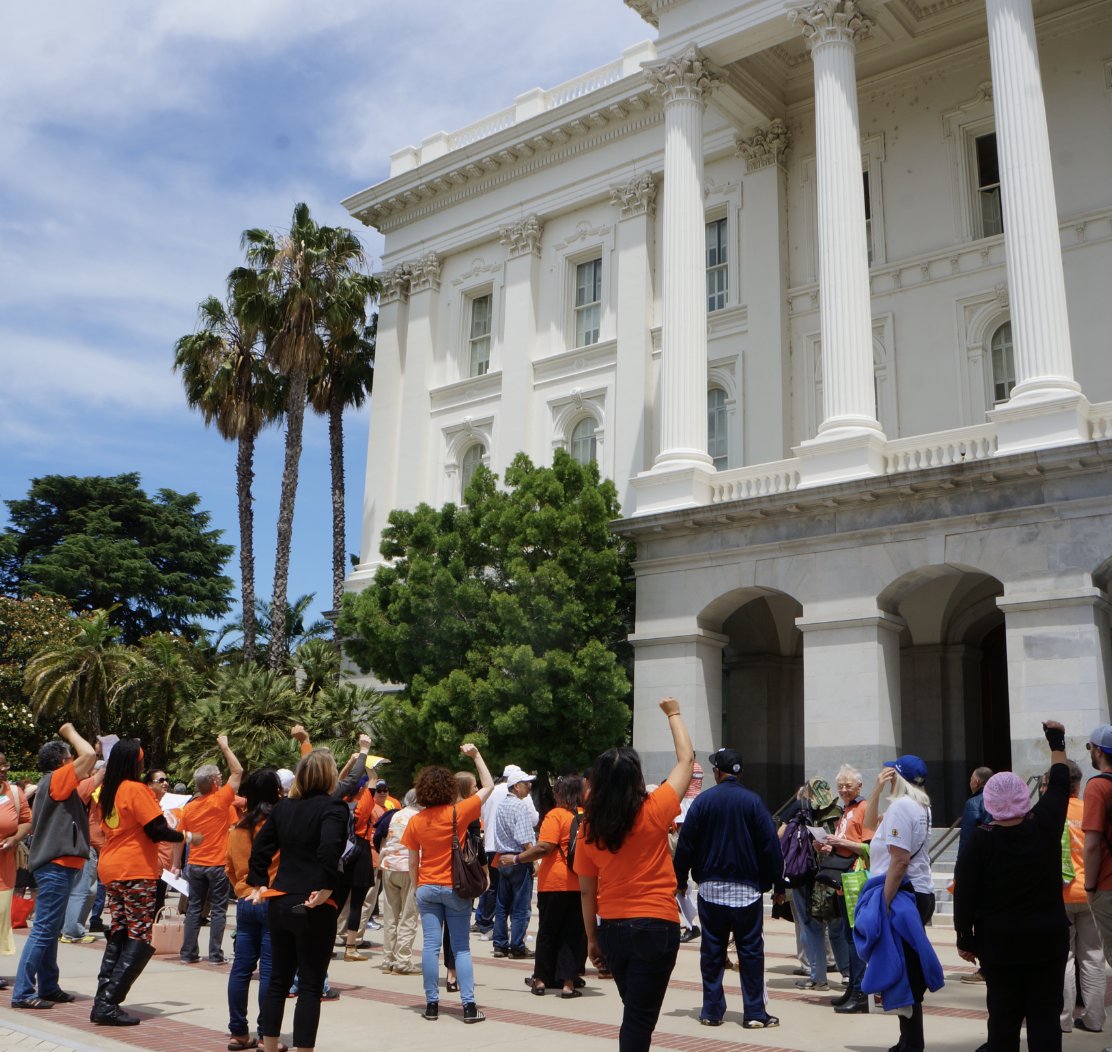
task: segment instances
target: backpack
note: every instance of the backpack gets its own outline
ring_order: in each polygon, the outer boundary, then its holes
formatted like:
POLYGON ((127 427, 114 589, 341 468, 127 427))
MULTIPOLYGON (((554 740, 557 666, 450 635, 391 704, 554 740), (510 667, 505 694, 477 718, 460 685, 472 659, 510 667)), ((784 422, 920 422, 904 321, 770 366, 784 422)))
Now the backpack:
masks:
POLYGON ((558 844, 557 846, 564 858, 566 866, 569 870, 574 872, 574 863, 578 833, 582 814, 576 813, 573 817, 569 830, 569 836, 568 847, 566 853, 558 844))
POLYGON ((354 807, 346 804, 347 813, 347 828, 344 848, 341 854, 338 867, 340 872, 344 873, 355 858, 358 848, 355 826, 354 807))
POLYGON ((784 875, 790 887, 801 887, 811 880, 816 868, 815 858, 812 844, 813 838, 808 828, 811 813, 805 809, 801 809, 786 823, 781 842, 784 864, 784 875))

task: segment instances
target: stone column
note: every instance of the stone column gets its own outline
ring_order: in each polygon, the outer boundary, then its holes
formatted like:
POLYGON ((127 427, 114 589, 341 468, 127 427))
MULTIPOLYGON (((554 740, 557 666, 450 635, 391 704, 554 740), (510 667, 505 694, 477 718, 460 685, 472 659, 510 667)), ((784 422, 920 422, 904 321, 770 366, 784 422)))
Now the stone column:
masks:
POLYGON ((746 163, 744 221, 742 240, 742 294, 739 301, 747 304, 749 347, 746 357, 746 403, 741 409, 748 463, 775 462, 787 456, 790 442, 790 355, 787 301, 788 275, 786 177, 783 163, 790 146, 790 134, 783 121, 777 119, 748 138, 737 140, 737 151, 746 163))
POLYGON ((498 448, 493 451, 491 469, 501 476, 518 451, 535 448, 531 433, 534 396, 532 362, 535 341, 541 242, 544 226, 535 214, 530 214, 522 221, 499 229, 499 240, 507 247, 508 255, 505 267, 504 292, 505 333, 513 337, 502 342, 502 394, 499 411, 498 448))
POLYGON ((654 176, 646 173, 610 190, 612 204, 621 210, 617 231, 616 275, 617 355, 616 392, 621 392, 610 409, 609 432, 614 435, 614 479, 626 514, 635 504, 632 480, 649 466, 651 460, 649 384, 652 349, 651 333, 653 304, 651 264, 657 188, 654 176))
POLYGON ((712 462, 707 452, 707 357, 705 268, 705 221, 703 201, 703 118, 707 100, 720 76, 693 45, 681 54, 643 66, 652 92, 665 102, 665 130, 662 238, 662 331, 660 421, 661 446, 648 488, 639 486, 638 513, 708 503, 712 462))
POLYGON ((803 677, 804 685, 804 765, 808 777, 822 771, 832 775, 847 758, 862 770, 868 787, 883 761, 901 753, 900 635, 905 623, 899 618, 879 610, 832 619, 827 616, 808 617, 806 611, 795 623, 804 635, 803 677))
POLYGON ((882 431, 876 416, 872 345, 872 328, 855 63, 856 42, 869 34, 872 25, 853 0, 820 0, 791 10, 792 20, 801 25, 812 57, 815 82, 816 163, 823 406, 824 417, 815 440, 800 447, 802 486, 815 485, 882 473, 882 431))
POLYGON ((675 758, 670 731, 658 705, 660 698, 670 695, 679 699, 697 756, 705 756, 722 745, 722 651, 729 637, 692 625, 689 629, 675 628, 637 632, 629 637, 635 649, 633 743, 641 755, 646 781, 660 782, 674 766, 675 758))
MULTIPOLYGON (((410 296, 404 382, 400 410, 400 426, 406 437, 391 448, 398 460, 396 506, 412 509, 430 493, 430 447, 433 432, 429 426, 429 391, 432 385, 440 279, 440 259, 434 252, 408 263, 410 274, 410 296)), ((373 456, 382 455, 379 449, 373 456)))
POLYGON ((999 425, 1000 453, 1087 440, 1084 416, 1087 408, 1074 377, 1058 219, 1047 122, 1031 0, 986 0, 997 148, 999 159, 1006 263, 1017 384, 1007 405, 990 415, 999 425))
POLYGON ((379 318, 376 347, 375 380, 376 397, 370 425, 359 564, 349 578, 353 586, 361 587, 373 577, 374 570, 382 561, 379 548, 388 513, 397 505, 397 484, 400 443, 401 408, 404 389, 408 326, 408 301, 410 285, 410 268, 405 263, 380 274, 382 289, 379 298, 379 318), (399 451, 399 456, 380 456, 378 450, 399 451))

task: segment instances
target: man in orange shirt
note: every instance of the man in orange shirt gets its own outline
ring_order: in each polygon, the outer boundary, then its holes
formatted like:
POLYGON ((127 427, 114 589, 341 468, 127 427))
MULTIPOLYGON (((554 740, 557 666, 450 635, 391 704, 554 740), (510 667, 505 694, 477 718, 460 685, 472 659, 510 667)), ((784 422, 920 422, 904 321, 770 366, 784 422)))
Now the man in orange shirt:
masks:
POLYGON ((187 869, 189 887, 187 912, 180 958, 185 963, 196 963, 199 959, 198 937, 206 894, 209 898, 210 924, 208 961, 215 964, 225 963, 222 945, 230 887, 225 870, 228 838, 231 824, 230 812, 244 769, 229 747, 226 735, 220 735, 216 740, 227 763, 229 772, 227 783, 223 783, 220 770, 215 764, 204 764, 195 771, 194 782, 198 795, 182 808, 181 833, 203 833, 203 841, 191 849, 187 869))

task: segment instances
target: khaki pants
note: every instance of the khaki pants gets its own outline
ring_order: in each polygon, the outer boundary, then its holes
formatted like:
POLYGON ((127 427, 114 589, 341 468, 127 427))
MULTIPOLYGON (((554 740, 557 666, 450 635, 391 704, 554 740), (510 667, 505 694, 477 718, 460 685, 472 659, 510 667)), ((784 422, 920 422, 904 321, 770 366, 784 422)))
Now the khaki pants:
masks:
POLYGON ((1080 1017, 1091 1031, 1103 1029, 1106 1014, 1104 1005, 1105 975, 1101 936, 1092 913, 1087 903, 1067 903, 1065 907, 1070 926, 1070 953, 1065 970, 1063 1010, 1061 1016, 1061 1027, 1066 1033, 1073 1030, 1076 999, 1075 958, 1079 965, 1081 993, 1084 1009, 1080 1017))
POLYGON ((9 956, 16 954, 11 919, 11 906, 14 893, 12 889, 0 891, 0 955, 9 956))
POLYGON ((383 933, 383 967, 407 972, 412 966, 411 951, 417 929, 418 915, 415 897, 415 890, 409 871, 382 870, 382 893, 385 903, 383 933))

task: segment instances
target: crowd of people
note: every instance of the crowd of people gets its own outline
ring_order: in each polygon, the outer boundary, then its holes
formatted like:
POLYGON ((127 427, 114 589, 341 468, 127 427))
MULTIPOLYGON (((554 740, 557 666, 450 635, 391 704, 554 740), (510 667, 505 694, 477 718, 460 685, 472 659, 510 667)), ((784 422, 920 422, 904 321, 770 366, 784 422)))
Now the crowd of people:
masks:
MULTIPOLYGON (((496 781, 475 744, 460 745, 471 771, 426 765, 400 801, 370 763, 371 738, 363 734, 341 770, 329 749, 314 748, 302 726, 290 730, 301 756, 293 769, 244 770, 225 736, 215 739, 224 763, 198 766, 190 793, 172 794, 166 772, 146 769, 141 743, 132 739, 85 740, 70 723, 40 750, 38 785, 14 786, 0 754, 0 954, 13 954, 12 905, 19 851, 36 890, 33 919, 12 984, 12 1007, 38 1011, 76 1000, 60 986, 57 945, 105 938, 90 1020, 114 1028, 141 1023, 124 1005, 154 952, 151 935, 170 886, 184 879, 187 903, 179 956, 186 965, 201 961, 201 928, 207 923, 207 962, 223 966, 227 911, 234 904, 234 954, 228 976, 228 1048, 279 1050, 286 1000, 296 996, 291 1037, 297 1050, 314 1049, 336 947, 346 962, 367 962, 367 926, 381 928, 383 973, 422 973, 425 1021, 439 1020, 442 958, 448 993, 459 995, 464 1024, 481 1023, 470 939, 491 942, 493 957, 531 961, 526 987, 535 996, 581 997, 590 961, 621 999, 620 1052, 649 1049, 681 943, 700 941, 701 1025, 721 1027, 726 1011, 725 972, 739 969, 744 1029, 779 1027, 770 1009, 764 957, 765 896, 795 923, 802 991, 829 991, 831 967, 841 973, 843 989, 830 1003, 836 1014, 869 1012, 875 1000, 899 1019, 896 1052, 924 1052, 923 999, 945 981, 926 929, 936 905, 929 849, 932 821, 924 760, 909 754, 884 763, 866 798, 861 773, 846 763, 833 781, 812 776, 777 817, 743 781, 743 755, 725 747, 707 757, 714 783, 706 789, 677 700, 659 703, 673 742, 675 762, 660 785, 647 784, 636 750, 609 748, 586 772, 561 774, 539 795, 536 776, 508 763, 496 781), (528 943, 535 881, 538 917, 535 950, 528 943), (250 980, 260 979, 256 1010, 249 1005, 250 980)), ((1026 782, 1011 772, 974 771, 953 886, 957 952, 978 968, 963 979, 986 984, 989 1052, 1016 1049, 1024 1020, 1031 1050, 1061 1049, 1063 1031, 1100 1031, 1104 1024, 1104 954, 1112 964, 1112 862, 1108 803, 1112 801, 1112 725, 1095 729, 1088 746, 1095 776, 1081 801, 1082 770, 1066 757, 1063 725, 1045 723, 1051 762, 1033 806, 1026 782)))

